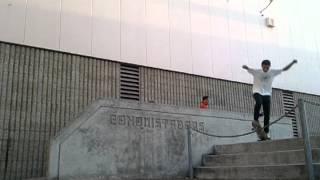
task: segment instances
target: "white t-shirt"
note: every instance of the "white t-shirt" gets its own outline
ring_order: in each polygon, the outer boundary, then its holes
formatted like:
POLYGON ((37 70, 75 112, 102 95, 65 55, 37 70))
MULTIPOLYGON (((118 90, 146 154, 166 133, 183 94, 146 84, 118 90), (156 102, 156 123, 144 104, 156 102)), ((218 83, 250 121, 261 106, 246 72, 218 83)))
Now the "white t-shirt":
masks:
POLYGON ((253 93, 258 93, 261 95, 267 95, 271 96, 272 94, 272 83, 274 79, 275 76, 279 75, 283 71, 282 69, 278 70, 272 70, 272 69, 267 72, 265 72, 261 69, 248 69, 248 72, 253 75, 253 93))

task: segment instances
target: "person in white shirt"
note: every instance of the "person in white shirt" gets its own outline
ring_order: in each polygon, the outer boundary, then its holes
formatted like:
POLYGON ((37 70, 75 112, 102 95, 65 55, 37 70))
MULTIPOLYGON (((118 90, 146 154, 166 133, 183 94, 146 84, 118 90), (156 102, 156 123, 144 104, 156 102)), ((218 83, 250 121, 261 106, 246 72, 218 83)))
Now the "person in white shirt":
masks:
MULTIPOLYGON (((270 69, 271 63, 269 60, 263 60, 261 64, 262 69, 254 69, 250 68, 246 65, 243 65, 242 68, 247 70, 252 76, 253 74, 253 96, 255 100, 254 115, 254 119, 253 123, 259 123, 258 119, 259 119, 260 112, 261 106, 263 106, 264 124, 265 127, 269 124, 270 114, 270 109, 272 90, 272 83, 275 77, 285 71, 289 70, 293 64, 297 63, 297 60, 294 59, 293 61, 282 69, 270 69)), ((268 136, 269 131, 269 127, 266 127, 264 130, 270 140, 269 134, 268 136)))

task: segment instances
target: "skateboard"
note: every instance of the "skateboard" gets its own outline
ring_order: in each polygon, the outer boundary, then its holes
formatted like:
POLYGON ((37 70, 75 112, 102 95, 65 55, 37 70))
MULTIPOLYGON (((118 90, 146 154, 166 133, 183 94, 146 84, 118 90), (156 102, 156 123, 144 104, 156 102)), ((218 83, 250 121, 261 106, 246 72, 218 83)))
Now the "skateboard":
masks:
POLYGON ((253 127, 256 131, 256 133, 258 137, 261 141, 267 140, 269 139, 263 128, 261 126, 259 122, 257 121, 253 121, 252 124, 253 127))

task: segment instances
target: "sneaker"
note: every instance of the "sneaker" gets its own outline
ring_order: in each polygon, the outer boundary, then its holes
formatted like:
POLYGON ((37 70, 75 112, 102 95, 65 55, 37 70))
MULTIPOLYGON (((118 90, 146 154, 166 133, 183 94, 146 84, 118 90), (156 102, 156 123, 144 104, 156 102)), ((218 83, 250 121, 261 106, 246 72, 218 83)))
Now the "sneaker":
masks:
POLYGON ((271 140, 271 138, 270 134, 267 133, 266 136, 267 134, 267 140, 271 140))

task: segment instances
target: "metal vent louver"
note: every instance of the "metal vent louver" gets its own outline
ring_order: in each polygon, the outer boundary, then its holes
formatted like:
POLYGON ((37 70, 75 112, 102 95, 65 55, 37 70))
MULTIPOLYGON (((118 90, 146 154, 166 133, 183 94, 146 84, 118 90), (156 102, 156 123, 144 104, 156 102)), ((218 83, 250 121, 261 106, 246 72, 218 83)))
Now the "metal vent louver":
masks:
MULTIPOLYGON (((283 99, 284 110, 286 113, 292 109, 295 105, 294 96, 293 98, 293 93, 290 91, 282 91, 282 95, 283 99)), ((292 121, 293 135, 294 137, 298 137, 299 136, 297 120, 296 119, 296 113, 294 112, 292 112, 287 115, 292 121)))
POLYGON ((121 64, 120 69, 120 98, 123 99, 135 100, 139 101, 140 99, 140 89, 139 85, 140 83, 140 79, 139 74, 140 76, 139 70, 139 66, 132 65, 128 64, 121 64))

